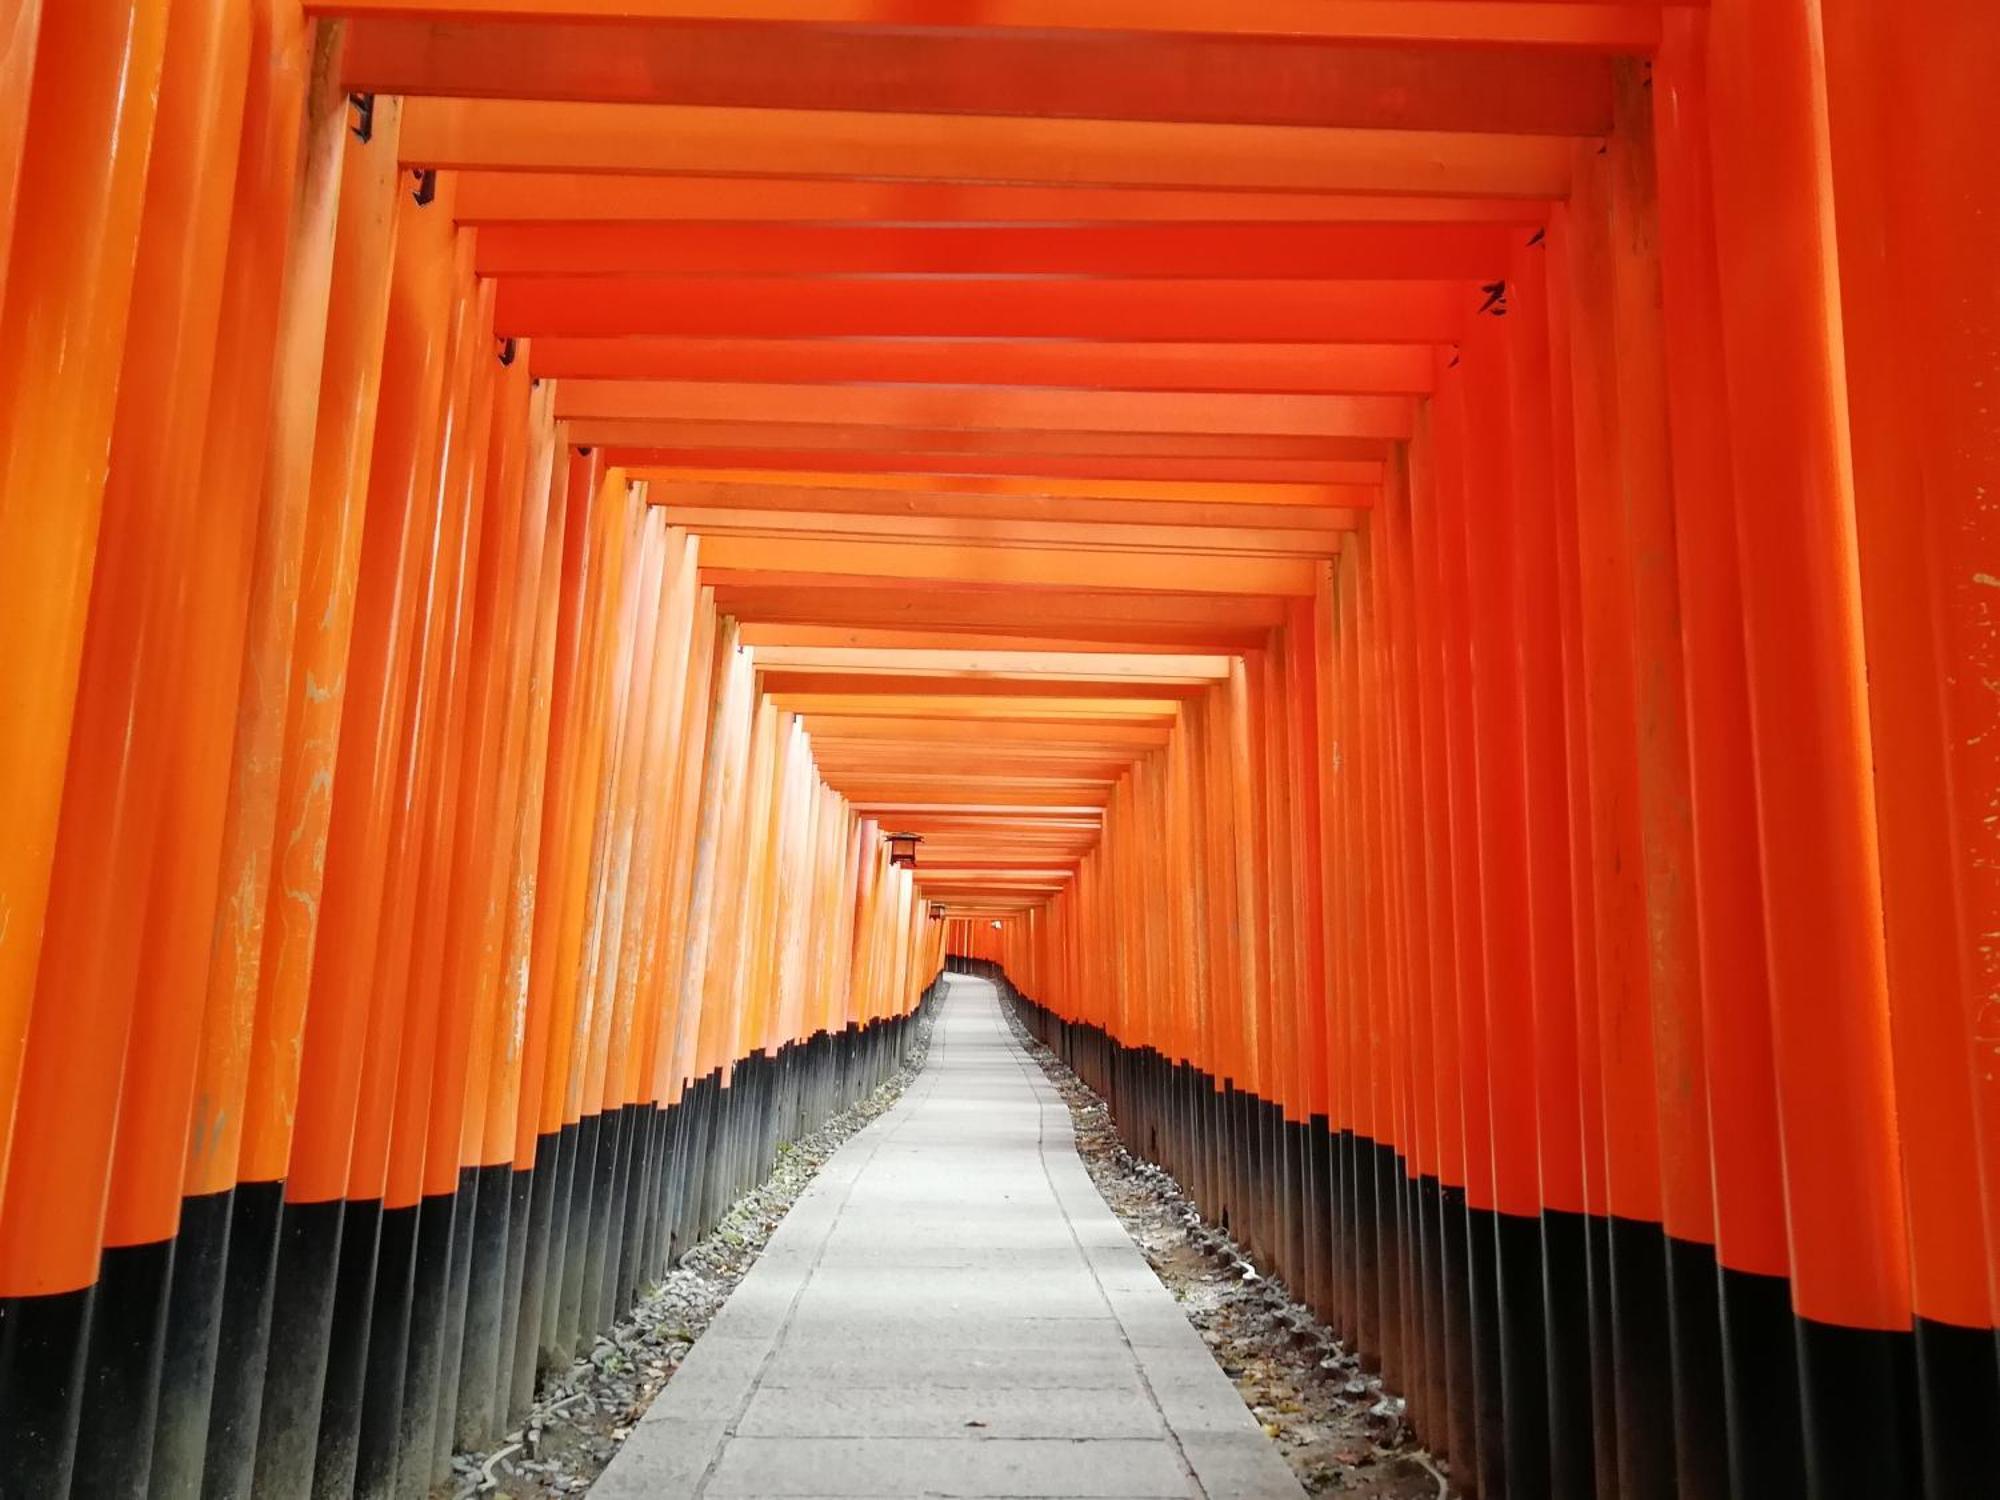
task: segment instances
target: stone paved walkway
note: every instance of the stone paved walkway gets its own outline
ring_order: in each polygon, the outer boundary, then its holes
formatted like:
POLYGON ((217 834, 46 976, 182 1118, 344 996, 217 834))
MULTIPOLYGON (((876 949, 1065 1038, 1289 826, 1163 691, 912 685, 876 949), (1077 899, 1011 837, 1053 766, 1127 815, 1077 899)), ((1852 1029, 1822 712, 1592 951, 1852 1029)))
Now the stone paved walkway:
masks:
POLYGON ((1203 1344, 1099 1196, 1075 1152, 1067 1107, 1008 1032, 989 982, 953 975, 925 1070, 895 1107, 841 1148, 783 1221, 768 1248, 592 1490, 600 1500, 677 1500, 681 1497, 1052 1497, 1298 1500, 1302 1491, 1203 1344))

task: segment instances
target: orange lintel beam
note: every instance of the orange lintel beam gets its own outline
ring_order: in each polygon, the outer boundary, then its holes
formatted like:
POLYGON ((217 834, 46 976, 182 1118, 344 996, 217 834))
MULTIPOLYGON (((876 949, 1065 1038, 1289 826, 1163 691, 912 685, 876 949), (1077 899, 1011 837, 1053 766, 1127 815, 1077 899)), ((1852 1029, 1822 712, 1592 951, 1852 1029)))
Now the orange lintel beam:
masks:
POLYGON ((1288 191, 1464 194, 1554 200, 1568 193, 1572 144, 1559 136, 1319 127, 1029 119, 984 115, 941 115, 415 97, 404 106, 398 159, 422 168, 770 175, 1096 186, 1288 191))
POLYGON ((789 22, 837 26, 964 27, 969 19, 990 28, 1340 38, 1360 40, 1507 44, 1619 53, 1651 51, 1659 43, 1659 0, 1603 4, 1563 0, 1262 0, 1251 6, 1220 0, 982 0, 971 17, 961 0, 615 0, 306 0, 311 15, 378 15, 457 19, 536 17, 594 20, 789 22))
POLYGON ((1121 699, 1141 701, 1151 706, 1162 700, 1190 698, 1204 689, 1201 683, 1112 683, 989 677, 962 678, 888 674, 873 675, 783 670, 765 673, 764 689, 777 707, 798 712, 906 712, 949 717, 959 712, 941 707, 969 698, 988 703, 995 691, 1006 690, 1021 697, 1006 699, 1008 703, 1035 701, 1038 713, 1050 718, 1058 701, 1121 699), (916 705, 904 706, 914 694, 921 699, 916 705))
POLYGON ((934 807, 910 810, 905 826, 923 835, 932 856, 940 861, 991 857, 998 852, 1060 862, 1090 847, 1102 830, 1101 819, 1092 808, 1089 816, 1048 817, 1049 809, 1016 809, 974 813, 934 807))
POLYGON ((668 523, 705 536, 775 536, 854 540, 957 541, 1014 547, 1071 546, 1096 549, 1189 552, 1220 555, 1324 557, 1337 556, 1345 531, 1328 528, 1173 527, 1142 520, 1135 522, 997 520, 968 516, 900 516, 832 514, 814 511, 786 512, 744 511, 702 507, 669 506, 668 523))
POLYGON ((1410 433, 1413 399, 1401 396, 1287 396, 989 388, 982 386, 851 386, 738 384, 694 381, 566 380, 556 388, 556 418, 580 423, 598 420, 826 424, 921 429, 1023 429, 1117 433, 1281 435, 1404 439, 1410 433))
POLYGON ((1436 364, 1429 348, 1414 344, 1204 343, 1133 342, 1103 343, 1002 342, 993 340, 814 339, 650 337, 545 337, 534 340, 530 357, 535 374, 547 378, 667 379, 788 384, 912 383, 1172 391, 1206 391, 1317 395, 1429 393, 1436 364))
POLYGON ((1454 281, 1250 280, 1162 279, 857 278, 820 281, 762 277, 667 278, 536 277, 503 279, 496 292, 495 328, 501 335, 668 335, 815 338, 1024 338, 1198 342, 1450 343, 1461 337, 1467 320, 1484 301, 1475 283, 1454 281))
POLYGON ((952 746, 906 746, 890 742, 849 740, 839 745, 814 745, 816 760, 824 759, 822 770, 829 775, 880 768, 953 775, 967 769, 988 770, 994 775, 1025 776, 1116 777, 1128 766, 1133 756, 1129 747, 1108 747, 1091 750, 1066 750, 1032 743, 998 747, 963 744, 952 746))
POLYGON ((1262 632, 1246 631, 1230 634, 1210 626, 1214 644, 1196 640, 1118 641, 1100 633, 1095 638, 1082 629, 1066 635, 1010 634, 1035 627, 1018 623, 1008 627, 990 627, 985 631, 774 623, 741 625, 738 638, 746 645, 834 645, 864 647, 914 647, 926 645, 967 650, 1004 644, 1045 651, 1095 651, 1112 644, 1128 652, 1167 654, 1186 649, 1237 651, 1253 649, 1262 642, 1262 632))
POLYGON ((980 477, 1026 476, 1225 485, 1331 485, 1380 482, 1381 457, 1288 460, 1224 457, 1175 457, 1083 454, 1053 455, 1015 452, 959 453, 857 451, 845 453, 822 448, 756 449, 613 443, 604 450, 607 463, 646 468, 673 466, 713 469, 749 462, 801 471, 846 468, 856 472, 900 471, 908 474, 980 477))
POLYGON ((924 858, 942 871, 965 866, 1004 870, 1015 864, 1028 868, 1071 867, 1076 851, 1087 849, 1101 826, 1093 820, 1086 828, 1066 835, 1070 841, 1066 846, 1042 838, 1026 851, 1009 846, 1008 839, 1033 837, 1038 824, 1032 812, 1024 812, 992 819, 993 828, 940 829, 937 819, 920 814, 913 818, 911 831, 923 832, 925 839, 924 858))
POLYGON ((902 785, 965 785, 973 781, 981 785, 1041 789, 1068 788, 1093 795, 1114 786, 1119 775, 1109 771, 1099 775, 1063 775, 1014 773, 966 776, 958 772, 913 772, 900 767, 863 764, 848 767, 831 775, 846 796, 876 795, 859 789, 879 783, 888 787, 890 793, 902 785))
POLYGON ((1527 231, 1506 225, 1377 223, 1305 225, 1270 223, 1013 226, 939 224, 918 226, 848 225, 777 226, 754 222, 694 224, 523 224, 487 226, 478 237, 477 266, 481 274, 638 276, 1043 275, 1129 278, 1497 279, 1527 231))
POLYGON ((897 788, 908 785, 966 785, 970 779, 983 787, 1001 787, 1047 791, 1066 788, 1080 795, 1096 796, 1114 785, 1118 777, 1109 774, 1097 777, 1002 775, 969 778, 956 774, 936 774, 870 767, 851 768, 837 777, 843 794, 852 797, 892 795, 897 788))
POLYGON ((1129 767, 1132 757, 1128 750, 1106 750, 1058 755, 1039 753, 1041 747, 1030 745, 998 749, 974 745, 907 747, 885 742, 868 743, 851 742, 837 748, 815 745, 816 759, 825 758, 821 770, 828 775, 900 771, 916 774, 960 774, 969 770, 1007 777, 1056 777, 1115 779, 1129 767))
POLYGON ((904 427, 651 419, 578 419, 569 424, 572 442, 614 450, 681 443, 736 452, 743 462, 759 462, 774 452, 868 455, 872 462, 887 462, 891 455, 933 456, 965 462, 1011 457, 1257 460, 1308 463, 1330 460, 1382 458, 1394 436, 1371 437, 1049 431, 1041 428, 908 428, 904 427))
MULTIPOLYGON (((1091 843, 1086 841, 1071 849, 1049 852, 1047 858, 1051 864, 1074 864, 1090 852, 1091 843)), ((963 891, 976 886, 981 876, 966 877, 947 877, 935 884, 963 891)), ((917 878, 922 881, 927 879, 924 865, 920 862, 917 872, 917 878)), ((974 851, 965 857, 977 860, 984 856, 974 851)), ((925 856, 932 854, 927 842, 925 856)), ((954 854, 953 859, 962 857, 954 854)), ((996 839, 996 846, 1002 842, 996 839)))
POLYGON ((988 584, 1062 585, 1109 590, 1159 590, 1311 597, 1319 564, 1309 559, 1187 556, 1136 552, 1110 553, 1051 548, 1024 550, 961 544, 905 545, 890 542, 800 541, 789 538, 705 538, 702 549, 704 566, 744 573, 765 570, 813 572, 819 570, 890 577, 988 584))
POLYGON ((1121 776, 1133 760, 1129 746, 1109 746, 1079 750, 1058 744, 1019 744, 981 748, 975 744, 894 744, 877 740, 846 740, 823 746, 814 741, 814 752, 827 752, 823 769, 829 777, 915 769, 926 774, 951 774, 972 766, 1005 776, 1121 776))
POLYGON ((1046 809, 1014 809, 975 815, 929 808, 909 810, 897 820, 905 829, 922 834, 928 850, 937 858, 978 858, 995 851, 1027 846, 1040 857, 1064 862, 1088 852, 1102 833, 1102 820, 1094 808, 1090 818, 1045 818, 1046 809), (948 839, 953 852, 940 852, 948 839))
MULTIPOLYGON (((865 815, 895 814, 929 810, 1007 812, 1015 810, 1005 803, 982 803, 952 800, 948 798, 930 799, 905 798, 894 800, 858 802, 853 804, 856 811, 865 815)), ((1034 804, 1039 810, 1070 813, 1087 813, 1101 811, 1096 805, 1080 804, 1066 806, 1034 804)))
POLYGON ((1238 503, 1247 505, 1360 507, 1374 504, 1380 487, 1371 481, 1346 484, 1234 484, 985 475, 940 475, 756 469, 699 469, 675 466, 640 470, 631 477, 653 483, 723 488, 738 486, 798 487, 819 490, 836 488, 868 491, 1097 498, 1136 501, 1167 501, 1205 504, 1238 503))
POLYGON ((908 719, 886 716, 873 718, 843 717, 823 721, 807 714, 806 727, 815 743, 890 739, 910 744, 1014 741, 1135 751, 1165 744, 1171 731, 1167 726, 1060 723, 1029 720, 975 720, 966 716, 915 723, 908 719))
MULTIPOLYGON (((1010 917, 1033 911, 1046 904, 1045 899, 1038 895, 1022 895, 1009 899, 1005 896, 985 897, 982 893, 974 892, 965 898, 953 900, 950 904, 952 917, 985 917, 989 916, 1010 917)), ((929 897, 928 889, 919 878, 918 884, 920 891, 929 897)))
MULTIPOLYGON (((995 828, 978 836, 975 841, 949 848, 937 843, 938 834, 925 833, 924 857, 954 863, 983 861, 997 852, 1019 852, 1015 841, 1021 824, 1016 822, 1047 810, 1047 805, 1022 804, 1002 807, 994 814, 995 828)), ((1073 836, 1066 844, 1046 843, 1035 846, 1033 852, 1045 863, 1057 865, 1075 863, 1088 855, 1098 840, 1101 825, 1093 824, 1089 832, 1073 836)), ((913 809, 893 816, 895 822, 913 832, 919 831, 923 812, 913 809)))
POLYGON ((1543 207, 1532 200, 1453 195, 1398 195, 1227 192, 1203 190, 1106 188, 1053 185, 876 181, 777 176, 689 178, 627 173, 476 171, 460 174, 453 212, 462 223, 581 222, 937 223, 941 222, 1047 224, 1125 222, 1272 222, 1305 223, 1393 222, 1534 224, 1545 218, 1543 207))
POLYGON ((920 866, 920 877, 929 881, 965 880, 983 875, 995 875, 1024 879, 1065 879, 1075 874, 1071 867, 1032 861, 1010 861, 996 858, 982 861, 975 865, 969 863, 947 865, 927 860, 920 866))
POLYGON ((1023 903, 1023 909, 1032 909, 1029 903, 1039 904, 1048 901, 1064 889, 1066 883, 1030 883, 971 881, 940 883, 923 879, 919 871, 918 887, 925 898, 946 905, 954 912, 971 909, 972 902, 991 903, 1012 900, 1023 903))
MULTIPOLYGON (((1013 850, 1014 840, 1033 824, 1029 821, 1041 809, 1019 808, 993 818, 993 828, 970 836, 962 846, 953 846, 947 851, 939 841, 943 836, 935 832, 925 832, 925 856, 943 861, 983 861, 997 852, 1013 850)), ((1072 864, 1091 852, 1102 826, 1094 821, 1085 832, 1074 835, 1067 844, 1040 843, 1033 851, 1039 859, 1054 865, 1072 864)), ((897 820, 915 833, 926 827, 924 813, 906 813, 897 820)))
POLYGON ((1093 810, 1103 807, 1109 799, 1109 788, 1088 795, 1061 791, 1018 790, 987 785, 939 787, 931 795, 921 788, 912 788, 899 785, 892 789, 878 789, 871 797, 850 797, 857 810, 891 812, 917 806, 979 806, 1006 810, 1056 808, 1067 810, 1093 810))
POLYGON ((936 690, 926 692, 923 685, 901 678, 893 691, 883 694, 844 690, 839 686, 808 686, 790 690, 775 690, 769 695, 777 706, 826 723, 843 717, 943 721, 986 720, 1083 725, 1085 735, 1097 725, 1172 724, 1181 701, 1174 688, 1147 683, 1138 693, 1122 695, 1095 684, 1089 693, 1065 695, 1058 691, 1043 692, 1033 684, 1016 681, 988 681, 982 693, 953 692, 953 679, 935 679, 936 690))
MULTIPOLYGON (((1136 625, 1099 621, 1076 622, 1064 627, 1064 636, 1055 639, 1040 633, 1035 623, 1017 620, 959 627, 957 635, 924 628, 939 644, 1017 644, 1044 649, 1156 651, 1168 652, 1189 650, 1243 652, 1257 649, 1267 643, 1268 632, 1253 625, 1136 625)), ((891 643, 890 636, 907 636, 918 629, 833 626, 806 626, 807 631, 828 633, 801 635, 799 639, 833 639, 841 632, 853 635, 859 644, 891 643)), ((786 638, 799 627, 781 621, 753 628, 786 638)))
POLYGON ((926 855, 941 868, 961 862, 1003 867, 1010 863, 1032 866, 1068 865, 1070 856, 1060 850, 1089 842, 1101 829, 1100 819, 1048 818, 1037 812, 1006 815, 970 815, 927 812, 913 816, 910 828, 924 835, 926 855), (1024 848, 1011 848, 1001 840, 1019 837, 1030 845, 1024 848))
MULTIPOLYGON (((1055 494, 955 492, 949 489, 885 489, 827 486, 682 483, 666 477, 648 483, 648 502, 668 509, 670 524, 698 524, 680 517, 722 512, 742 519, 730 524, 746 524, 748 516, 791 513, 829 517, 889 517, 907 521, 930 518, 988 522, 1091 522, 1121 525, 1231 529, 1244 527, 1303 532, 1354 529, 1359 507, 1297 504, 1199 503, 1160 500, 1084 498, 1055 494)), ((1355 487, 1362 505, 1372 504, 1373 492, 1355 487)))
POLYGON ((1270 630, 1282 622, 1284 607, 1268 599, 1190 593, 1110 594, 1049 588, 1027 595, 1015 591, 942 587, 917 581, 827 576, 820 580, 830 586, 809 591, 742 578, 720 580, 716 596, 717 609, 745 621, 867 622, 915 627, 932 624, 954 627, 1015 623, 1036 629, 1115 625, 1143 630, 1177 628, 1270 630))
POLYGON ((1611 128, 1611 78, 1605 59, 1557 52, 1487 53, 1301 38, 1279 47, 1264 41, 1213 36, 832 29, 645 22, 513 20, 473 24, 384 17, 357 22, 349 30, 342 68, 347 89, 391 94, 726 106, 1597 135, 1611 128))
POLYGON ((982 884, 998 889, 1052 888, 1066 883, 1074 877, 1074 870, 1065 868, 1027 869, 996 868, 984 864, 936 865, 925 859, 919 866, 919 877, 932 888, 951 886, 961 888, 982 884))
POLYGON ((1023 852, 1050 864, 1067 864, 1090 852, 1101 831, 1101 822, 1093 820, 1074 831, 1063 831, 1059 838, 1038 835, 1040 809, 1018 809, 984 818, 985 826, 957 832, 939 830, 942 815, 919 811, 909 813, 899 820, 909 831, 923 833, 926 856, 940 861, 984 861, 1000 853, 1023 852))
MULTIPOLYGON (((932 832, 925 834, 924 858, 938 861, 941 868, 962 863, 983 865, 999 853, 1016 851, 1013 841, 1027 825, 1021 820, 1038 809, 1016 809, 1013 816, 994 819, 996 826, 991 830, 968 836, 964 842, 948 846, 940 841, 947 836, 932 832)), ((1093 823, 1088 832, 1076 835, 1067 845, 1039 844, 1032 850, 1038 861, 1051 866, 1071 866, 1089 852, 1098 837, 1099 825, 1093 823)), ((912 831, 920 831, 922 814, 904 816, 912 831)), ((920 879, 924 867, 919 865, 920 879)))
POLYGON ((1032 596, 970 582, 954 585, 857 573, 807 571, 792 578, 771 578, 767 569, 749 573, 715 568, 718 610, 758 618, 938 620, 1022 619, 1024 610, 1033 609, 1033 625, 1056 620, 1138 623, 1251 624, 1272 627, 1285 622, 1285 608, 1271 600, 1248 596, 1218 596, 1206 591, 1162 590, 1143 594, 1109 593, 1051 582, 1036 586, 1032 596), (802 584, 821 590, 807 597, 797 592, 802 584))
POLYGON ((961 904, 1012 899, 1023 901, 1045 900, 1058 894, 1072 882, 1073 875, 1060 880, 1014 881, 975 874, 939 880, 929 876, 919 867, 916 884, 927 899, 949 905, 955 911, 961 904))
POLYGON ((1088 654, 1042 653, 1020 650, 849 650, 821 647, 773 647, 755 654, 759 667, 963 676, 1059 678, 1093 680, 1198 682, 1228 680, 1230 660, 1222 655, 1192 653, 1176 657, 1136 656, 1111 651, 1088 654))

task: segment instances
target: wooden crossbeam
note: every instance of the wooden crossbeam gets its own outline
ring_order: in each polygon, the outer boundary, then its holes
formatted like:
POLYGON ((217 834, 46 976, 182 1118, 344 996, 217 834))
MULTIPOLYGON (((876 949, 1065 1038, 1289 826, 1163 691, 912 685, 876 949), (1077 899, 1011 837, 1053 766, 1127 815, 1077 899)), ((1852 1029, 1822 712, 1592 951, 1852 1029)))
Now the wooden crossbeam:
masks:
MULTIPOLYGON (((1233 4, 1228 0, 982 0, 973 18, 981 27, 1150 33, 1344 38, 1360 40, 1470 43, 1612 52, 1648 52, 1659 43, 1661 0, 1635 0, 1601 4, 1567 0, 1261 0, 1255 5, 1233 4)), ((306 0, 309 14, 359 16, 381 15, 458 20, 533 17, 599 21, 680 21, 785 22, 837 26, 964 27, 969 15, 961 0, 697 0, 306 0)))
POLYGON ((1537 200, 1407 192, 1391 196, 1356 193, 1221 191, 1011 183, 851 180, 790 175, 680 177, 628 172, 525 171, 516 169, 456 173, 452 212, 469 224, 717 222, 780 224, 1008 224, 1044 225, 1118 223, 1492 223, 1523 226, 1542 222, 1547 207, 1537 200))
POLYGON ((703 539, 703 568, 727 570, 741 580, 763 573, 806 575, 822 570, 844 574, 1035 588, 1057 586, 1101 590, 1161 590, 1306 597, 1315 589, 1316 564, 1304 558, 1220 557, 1137 551, 1095 551, 1072 548, 1015 549, 944 542, 920 544, 875 541, 715 537, 703 539))
POLYGON ((550 276, 507 278, 496 289, 496 327, 504 337, 664 335, 735 338, 978 338, 1124 340, 1210 343, 1293 341, 1340 343, 1438 344, 1456 341, 1484 299, 1472 281, 1413 281, 1029 278, 852 278, 821 281, 752 276, 619 278, 550 276))
POLYGON ((1048 679, 1053 678, 1104 681, 1198 683, 1226 680, 1229 668, 1228 658, 1214 654, 1189 654, 1168 658, 1107 652, 1085 654, 1045 653, 1024 650, 852 649, 817 647, 770 647, 756 654, 760 667, 894 674, 1048 679))
POLYGON ((504 224, 487 226, 477 240, 476 265, 481 274, 631 276, 698 275, 849 276, 853 275, 1171 277, 1402 280, 1490 280, 1504 274, 1522 232, 1506 225, 1385 223, 1303 225, 1235 223, 1223 224, 935 225, 603 224, 504 224))
POLYGON ((1612 79, 1605 59, 1578 53, 1519 51, 1497 55, 1434 47, 1400 47, 1301 37, 1282 45, 1242 37, 1041 32, 783 27, 602 19, 584 22, 515 18, 477 22, 387 16, 360 19, 349 30, 342 68, 347 88, 394 94, 822 110, 999 115, 1595 135, 1610 129, 1612 79))
POLYGON ((1331 529, 1185 528, 1151 524, 1116 524, 1082 521, 995 521, 955 517, 833 516, 818 512, 740 512, 670 507, 669 520, 707 538, 727 537, 856 542, 891 541, 934 544, 970 544, 1026 550, 1060 547, 1119 553, 1149 553, 1241 557, 1331 558, 1339 553, 1347 531, 1331 529))
POLYGON ((1374 504, 1378 474, 1371 472, 1365 482, 1318 484, 1229 484, 1149 480, 1127 481, 1062 476, 944 475, 753 469, 697 469, 675 466, 634 470, 632 478, 677 493, 699 493, 708 498, 763 488, 772 490, 851 491, 918 497, 933 495, 1071 499, 1243 506, 1353 507, 1374 504))
POLYGON ((542 377, 792 384, 896 383, 1320 395, 1428 393, 1436 364, 1430 348, 1417 344, 1089 342, 1003 341, 988 339, 832 339, 645 336, 543 336, 532 341, 531 366, 542 377))
POLYGON ((1397 434, 1320 436, 1052 430, 1038 428, 918 427, 714 420, 578 418, 569 423, 572 442, 638 452, 682 445, 734 453, 739 463, 769 463, 772 453, 819 452, 831 463, 834 455, 881 456, 874 464, 887 463, 891 454, 979 464, 1003 458, 1218 459, 1307 464, 1349 459, 1383 459, 1397 434))
POLYGON ((606 463, 640 469, 664 467, 723 468, 750 462, 777 470, 879 472, 962 477, 1020 477, 1224 485, 1336 485, 1380 482, 1383 460, 1377 455, 1299 459, 1117 454, 1047 454, 1015 451, 927 452, 766 447, 752 449, 613 442, 604 444, 606 463))
MULTIPOLYGON (((937 520, 955 522, 1107 523, 1112 525, 1215 529, 1261 528, 1278 531, 1342 531, 1354 527, 1360 506, 1237 503, 1079 497, 1070 495, 965 493, 950 490, 886 489, 829 486, 684 483, 665 478, 648 485, 648 501, 665 509, 671 523, 698 529, 710 524, 753 525, 759 517, 810 516, 835 526, 841 517, 884 518, 909 523, 937 520)), ((1372 504, 1374 492, 1363 490, 1357 498, 1372 504)), ((1227 535, 1214 538, 1216 545, 1230 545, 1227 535)))
POLYGON ((453 98, 413 98, 405 104, 398 159, 421 168, 744 175, 1236 190, 1464 194, 1533 199, 1558 199, 1568 191, 1573 144, 1561 136, 1268 125, 1053 119, 631 104, 545 103, 453 98))
POLYGON ((1277 396, 1105 391, 1009 390, 970 386, 873 386, 757 385, 698 381, 568 380, 557 388, 556 416, 580 425, 602 421, 720 422, 750 420, 769 424, 834 425, 857 428, 1037 430, 1043 432, 1406 438, 1413 419, 1413 402, 1401 396, 1277 396))

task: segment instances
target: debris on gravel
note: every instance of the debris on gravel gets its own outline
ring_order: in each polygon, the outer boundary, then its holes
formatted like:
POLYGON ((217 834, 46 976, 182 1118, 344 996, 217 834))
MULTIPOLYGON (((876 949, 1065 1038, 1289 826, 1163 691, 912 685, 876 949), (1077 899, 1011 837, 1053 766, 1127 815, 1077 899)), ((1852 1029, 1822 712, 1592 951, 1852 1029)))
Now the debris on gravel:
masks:
POLYGON ((906 1066, 876 1092, 781 1151, 771 1176, 737 1201, 709 1235, 693 1247, 658 1285, 640 1296, 628 1318, 597 1334, 588 1352, 563 1373, 546 1376, 527 1418, 489 1452, 454 1456, 452 1482, 435 1493, 442 1498, 504 1497, 508 1500, 557 1500, 586 1492, 760 1254, 783 1217, 837 1147, 894 1104, 927 1060, 933 1020, 924 1020, 906 1066))
POLYGON ((1311 1495, 1363 1496, 1373 1500, 1446 1500, 1451 1494, 1446 1465, 1415 1443, 1404 1420, 1405 1405, 1279 1282, 1258 1268, 1227 1233, 1207 1223, 1170 1172, 1127 1151, 1104 1101, 1003 1007, 1016 1037, 1062 1095, 1071 1112, 1077 1147, 1098 1190, 1292 1467, 1302 1487, 1311 1495))

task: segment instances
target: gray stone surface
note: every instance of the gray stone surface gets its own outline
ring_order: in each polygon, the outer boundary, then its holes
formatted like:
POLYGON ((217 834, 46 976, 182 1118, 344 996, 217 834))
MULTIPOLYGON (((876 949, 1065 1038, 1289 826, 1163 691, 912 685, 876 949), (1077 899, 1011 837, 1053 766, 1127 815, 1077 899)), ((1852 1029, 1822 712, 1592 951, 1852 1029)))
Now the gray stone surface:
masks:
POLYGON ((1067 1497, 1120 1500, 1210 1496, 1218 1500, 1298 1500, 1303 1491, 1098 1194, 1075 1152, 1067 1107, 1007 1031, 991 984, 953 975, 925 1071, 894 1108, 844 1145, 786 1217, 761 1258, 594 1487, 601 1500, 878 1497, 1067 1497))

